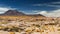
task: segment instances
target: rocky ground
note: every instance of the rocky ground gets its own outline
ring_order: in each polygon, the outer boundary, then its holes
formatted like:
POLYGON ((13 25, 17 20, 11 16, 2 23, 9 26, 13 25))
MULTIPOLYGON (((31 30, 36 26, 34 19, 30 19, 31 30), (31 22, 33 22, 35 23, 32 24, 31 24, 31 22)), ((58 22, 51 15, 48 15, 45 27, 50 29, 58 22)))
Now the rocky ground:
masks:
MULTIPOLYGON (((0 34, 60 34, 60 20, 59 22, 60 18, 35 18, 37 17, 31 18, 32 17, 28 18, 24 17, 27 19, 24 20, 23 18, 23 20, 19 18, 20 19, 13 19, 12 17, 10 21, 10 18, 6 19, 7 18, 4 19, 0 18, 0 34)), ((16 16, 16 18, 17 18, 17 17, 16 16)))

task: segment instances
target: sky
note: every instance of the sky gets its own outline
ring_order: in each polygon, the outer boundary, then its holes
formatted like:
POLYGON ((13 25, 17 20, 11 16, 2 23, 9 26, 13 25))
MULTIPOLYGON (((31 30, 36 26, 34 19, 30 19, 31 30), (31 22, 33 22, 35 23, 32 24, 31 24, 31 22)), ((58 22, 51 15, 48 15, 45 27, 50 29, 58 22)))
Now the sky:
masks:
POLYGON ((27 14, 41 14, 48 17, 60 17, 59 13, 60 15, 60 0, 0 0, 0 14, 1 14, 7 11, 8 10, 17 10, 21 12, 23 12, 27 14))

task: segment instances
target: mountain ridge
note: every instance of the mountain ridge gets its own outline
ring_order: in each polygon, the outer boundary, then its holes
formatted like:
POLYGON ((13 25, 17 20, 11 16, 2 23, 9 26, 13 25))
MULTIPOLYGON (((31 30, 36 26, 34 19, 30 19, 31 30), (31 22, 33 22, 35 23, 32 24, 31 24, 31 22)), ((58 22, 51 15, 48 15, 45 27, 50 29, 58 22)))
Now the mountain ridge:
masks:
POLYGON ((10 10, 6 11, 4 14, 0 14, 2 16, 25 16, 23 15, 30 16, 42 16, 45 17, 43 15, 39 14, 29 14, 29 15, 22 12, 20 12, 17 10, 10 10))

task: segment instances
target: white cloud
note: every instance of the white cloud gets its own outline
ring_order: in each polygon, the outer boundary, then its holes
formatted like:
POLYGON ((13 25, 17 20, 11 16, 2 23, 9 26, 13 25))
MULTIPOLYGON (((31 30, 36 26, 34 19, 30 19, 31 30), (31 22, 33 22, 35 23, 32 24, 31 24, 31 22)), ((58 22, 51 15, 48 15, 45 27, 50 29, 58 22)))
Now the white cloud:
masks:
POLYGON ((9 10, 11 9, 12 10, 16 8, 14 8, 4 7, 0 7, 0 14, 4 13, 9 10))
POLYGON ((33 4, 33 6, 44 6, 49 4, 44 3, 42 4, 33 4))
POLYGON ((58 10, 49 11, 51 12, 43 11, 37 12, 37 14, 41 14, 44 15, 48 17, 60 17, 60 9, 56 9, 58 10))
POLYGON ((38 14, 46 14, 48 12, 46 11, 42 11, 40 12, 36 13, 38 14))
POLYGON ((45 4, 33 4, 33 6, 43 6, 45 4))
POLYGON ((60 2, 52 2, 52 4, 60 4, 60 2))
POLYGON ((40 4, 42 3, 38 4, 33 4, 33 6, 46 6, 53 7, 60 8, 60 2, 49 2, 51 3, 46 3, 40 4))

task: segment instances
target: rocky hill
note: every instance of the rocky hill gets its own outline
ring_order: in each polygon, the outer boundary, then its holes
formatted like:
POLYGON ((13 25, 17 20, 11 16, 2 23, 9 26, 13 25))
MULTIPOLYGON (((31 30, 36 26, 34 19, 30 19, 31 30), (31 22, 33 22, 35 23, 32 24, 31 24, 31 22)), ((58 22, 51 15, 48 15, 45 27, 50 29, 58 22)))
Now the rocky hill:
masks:
POLYGON ((17 10, 10 10, 6 11, 4 14, 0 14, 0 15, 7 16, 42 16, 45 17, 43 15, 39 14, 29 14, 29 15, 22 12, 20 12, 17 10))
POLYGON ((10 16, 13 15, 11 16, 16 15, 25 15, 25 14, 16 10, 9 10, 5 12, 4 15, 8 15, 10 16))

